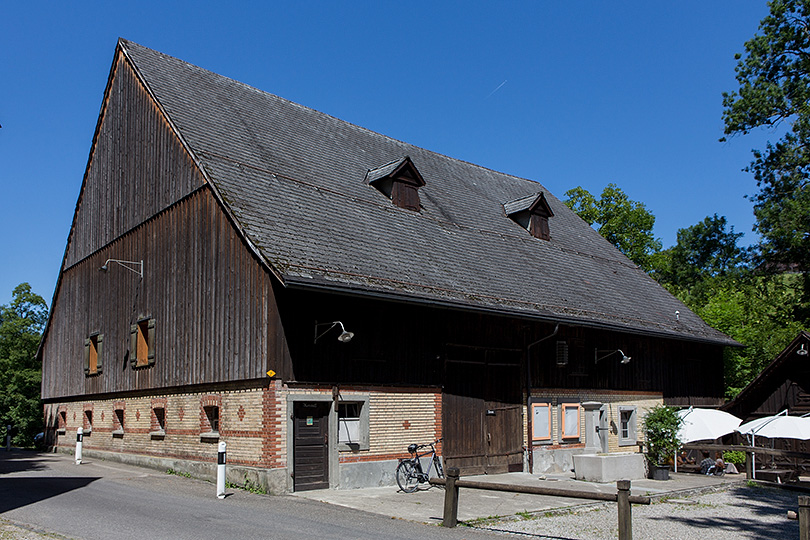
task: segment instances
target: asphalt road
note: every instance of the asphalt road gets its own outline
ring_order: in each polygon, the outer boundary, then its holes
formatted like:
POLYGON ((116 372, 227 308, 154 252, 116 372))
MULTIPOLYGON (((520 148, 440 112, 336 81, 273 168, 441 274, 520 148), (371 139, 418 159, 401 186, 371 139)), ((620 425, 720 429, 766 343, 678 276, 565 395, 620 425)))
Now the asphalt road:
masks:
POLYGON ((330 539, 377 539, 384 538, 410 540, 417 538, 468 539, 505 537, 463 528, 449 529, 385 517, 295 497, 258 495, 239 490, 228 490, 229 496, 222 500, 216 498, 214 484, 111 462, 90 460, 77 467, 71 456, 22 451, 0 452, 0 518, 81 540, 170 539, 174 540, 271 539, 309 538, 330 539))

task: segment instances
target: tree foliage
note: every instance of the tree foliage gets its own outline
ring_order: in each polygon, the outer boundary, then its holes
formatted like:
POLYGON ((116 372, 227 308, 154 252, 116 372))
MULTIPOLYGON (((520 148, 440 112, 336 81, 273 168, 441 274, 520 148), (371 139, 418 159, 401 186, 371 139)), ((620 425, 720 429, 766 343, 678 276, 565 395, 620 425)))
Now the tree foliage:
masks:
POLYGON ((758 34, 744 44, 745 52, 737 55, 736 77, 740 89, 723 95, 725 131, 727 136, 746 134, 759 127, 773 128, 783 136, 776 142, 767 144, 765 150, 753 150, 754 159, 747 169, 754 174, 759 190, 752 198, 756 220, 755 228, 761 234, 760 253, 767 262, 797 266, 805 272, 810 270, 810 188, 807 183, 810 167, 810 0, 773 0, 769 2, 770 12, 760 23, 758 34))
POLYGON ((682 288, 690 288, 696 286, 708 278, 729 275, 741 271, 747 260, 746 250, 736 245, 743 234, 734 232, 733 225, 728 231, 726 217, 719 217, 715 214, 696 224, 678 231, 676 245, 655 255, 652 264, 652 274, 660 282, 682 288))
POLYGON ((654 215, 648 211, 643 203, 632 201, 615 183, 610 183, 603 190, 599 199, 580 186, 567 191, 565 203, 590 225, 595 227, 598 232, 635 263, 645 270, 650 270, 653 254, 660 250, 662 245, 660 241, 654 237, 652 232, 655 221, 654 215))
POLYGON ((32 292, 29 283, 23 283, 14 288, 12 301, 7 305, 0 305, 0 424, 4 431, 7 424, 12 426, 13 441, 15 445, 29 446, 33 441, 33 436, 42 429, 43 421, 41 399, 41 367, 35 356, 48 315, 47 306, 43 298, 32 292))
POLYGON ((689 289, 680 289, 676 292, 686 304, 710 325, 728 335, 746 347, 744 348, 725 348, 724 353, 724 377, 726 398, 732 398, 767 366, 803 328, 802 322, 795 320, 793 307, 800 299, 802 293, 801 278, 795 274, 769 275, 756 275, 752 272, 743 272, 738 274, 708 278, 689 289))

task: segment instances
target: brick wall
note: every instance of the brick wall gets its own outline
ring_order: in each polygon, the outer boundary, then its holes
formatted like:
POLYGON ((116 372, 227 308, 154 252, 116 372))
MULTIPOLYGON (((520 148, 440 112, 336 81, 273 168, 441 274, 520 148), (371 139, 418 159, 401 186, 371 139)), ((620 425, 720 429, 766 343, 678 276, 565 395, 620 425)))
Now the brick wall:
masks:
POLYGON ((83 439, 83 448, 205 461, 216 461, 218 441, 227 442, 228 461, 237 464, 272 468, 283 464, 285 460, 283 444, 276 453, 278 445, 273 436, 276 432, 285 437, 283 426, 268 425, 268 422, 278 422, 275 403, 276 385, 274 381, 269 387, 199 393, 172 394, 102 400, 45 404, 45 418, 56 428, 59 422, 59 412, 64 410, 66 420, 64 430, 58 429, 56 444, 60 446, 75 446, 75 434, 78 427, 88 428, 86 411, 92 411, 92 433, 83 439), (201 434, 211 430, 203 422, 203 407, 212 404, 219 407, 219 438, 201 438, 201 434), (153 410, 157 406, 165 409, 165 434, 159 434, 156 417, 153 410), (123 430, 116 418, 116 410, 123 410, 123 430), (265 441, 265 433, 270 435, 265 441))

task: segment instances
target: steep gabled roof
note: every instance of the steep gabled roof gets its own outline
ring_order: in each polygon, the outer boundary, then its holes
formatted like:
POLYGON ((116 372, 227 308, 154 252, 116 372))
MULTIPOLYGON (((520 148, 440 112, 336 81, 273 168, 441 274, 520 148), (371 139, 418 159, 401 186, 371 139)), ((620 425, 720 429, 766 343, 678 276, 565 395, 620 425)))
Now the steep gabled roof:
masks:
POLYGON ((731 345, 733 340, 711 328, 642 271, 538 183, 470 164, 375 133, 123 39, 118 44, 188 147, 249 242, 286 287, 316 288, 452 306, 731 345), (385 164, 396 168, 405 155, 417 164, 426 184, 419 189, 421 206, 419 213, 396 208, 368 183, 367 174, 385 164), (504 213, 504 202, 535 196, 541 191, 554 217, 549 219, 552 241, 542 241, 522 233, 504 213))

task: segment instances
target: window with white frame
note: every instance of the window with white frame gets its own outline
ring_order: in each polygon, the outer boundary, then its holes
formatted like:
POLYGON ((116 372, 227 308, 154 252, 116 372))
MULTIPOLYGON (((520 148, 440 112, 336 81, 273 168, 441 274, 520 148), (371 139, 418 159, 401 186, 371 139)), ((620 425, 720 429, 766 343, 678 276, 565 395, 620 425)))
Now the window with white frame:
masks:
POLYGON ((562 403, 560 409, 560 439, 564 442, 568 442, 579 441, 580 437, 580 413, 581 409, 579 403, 562 403))
POLYGON ((551 404, 546 402, 532 403, 532 438, 535 443, 546 444, 552 442, 552 427, 551 404))
POLYGON ((369 450, 369 396, 342 395, 337 407, 338 447, 340 451, 369 450))
POLYGON ((629 446, 637 444, 637 421, 636 406, 619 406, 619 428, 618 432, 619 440, 619 446, 629 446))

